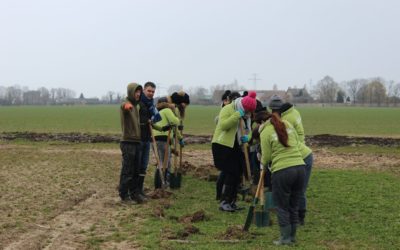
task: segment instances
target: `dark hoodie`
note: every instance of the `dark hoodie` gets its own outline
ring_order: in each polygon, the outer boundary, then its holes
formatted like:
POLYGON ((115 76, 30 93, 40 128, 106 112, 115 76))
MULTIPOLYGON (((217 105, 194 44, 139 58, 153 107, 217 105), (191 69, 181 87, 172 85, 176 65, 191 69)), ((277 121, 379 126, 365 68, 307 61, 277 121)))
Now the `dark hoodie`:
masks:
POLYGON ((122 130, 122 135, 121 142, 140 142, 141 140, 140 124, 139 111, 140 108, 139 103, 140 102, 135 100, 134 95, 135 91, 143 88, 139 84, 135 83, 130 83, 127 88, 127 97, 125 101, 121 104, 120 109, 121 126, 122 130), (133 107, 131 110, 125 110, 123 106, 127 103, 131 103, 133 107))

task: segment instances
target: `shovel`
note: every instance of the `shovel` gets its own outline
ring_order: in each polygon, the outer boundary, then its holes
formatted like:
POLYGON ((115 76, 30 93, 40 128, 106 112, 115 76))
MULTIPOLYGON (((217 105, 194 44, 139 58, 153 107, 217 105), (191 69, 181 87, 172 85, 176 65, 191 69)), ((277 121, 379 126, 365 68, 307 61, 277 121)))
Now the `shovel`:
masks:
MULTIPOLYGON (((249 185, 245 186, 245 178, 243 178, 243 185, 242 190, 240 190, 241 195, 242 193, 243 199, 244 201, 245 199, 245 197, 248 193, 250 189, 251 183, 251 177, 250 164, 248 150, 248 143, 242 143, 242 149, 245 157, 246 173, 247 177, 246 179, 249 185)), ((244 124, 244 120, 242 119, 240 119, 240 126, 241 134, 244 135, 245 135, 244 124)))
POLYGON ((255 196, 253 202, 249 208, 249 210, 246 219, 243 229, 243 231, 248 231, 250 227, 251 223, 253 219, 255 206, 258 204, 259 199, 261 191, 262 181, 262 180, 264 177, 265 171, 263 167, 260 176, 260 180, 259 180, 255 196))
POLYGON ((264 208, 264 207, 266 204, 265 200, 264 185, 264 178, 262 178, 261 182, 262 182, 261 186, 260 199, 260 208, 255 211, 254 214, 255 219, 254 220, 256 226, 259 227, 266 227, 270 225, 270 222, 269 211, 264 208))
MULTIPOLYGON (((173 189, 177 189, 181 187, 181 184, 182 176, 180 172, 179 174, 177 160, 177 156, 178 155, 174 154, 174 172, 170 177, 170 188, 173 189)), ((176 151, 178 143, 178 139, 177 130, 175 126, 174 131, 174 145, 175 151, 176 151)), ((181 161, 182 150, 182 148, 181 146, 179 156, 181 161)))
MULTIPOLYGON (((162 166, 162 170, 160 171, 156 171, 155 176, 154 182, 155 182, 155 189, 165 187, 167 184, 166 177, 167 179, 167 169, 169 158, 169 150, 170 137, 171 129, 169 129, 168 134, 167 141, 165 145, 165 149, 163 161, 162 166), (159 180, 164 180, 164 186, 162 186, 162 182, 159 180)), ((161 165, 161 160, 160 163, 161 165)))
POLYGON ((157 168, 155 176, 154 183, 156 188, 163 188, 165 185, 165 183, 163 171, 162 167, 158 153, 157 146, 153 133, 151 124, 149 122, 149 127, 151 135, 152 141, 152 147, 156 160, 157 164, 157 168))

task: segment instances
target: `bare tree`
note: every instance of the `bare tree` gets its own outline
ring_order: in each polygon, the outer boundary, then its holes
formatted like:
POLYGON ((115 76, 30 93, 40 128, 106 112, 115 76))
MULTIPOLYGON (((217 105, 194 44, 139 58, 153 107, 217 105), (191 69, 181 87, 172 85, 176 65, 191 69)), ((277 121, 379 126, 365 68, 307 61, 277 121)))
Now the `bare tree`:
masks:
POLYGON ((357 92, 357 101, 360 103, 365 104, 367 102, 368 98, 368 83, 362 83, 357 92))
POLYGON ((42 104, 47 104, 49 102, 50 98, 50 93, 48 89, 44 87, 39 87, 41 88, 38 88, 39 93, 40 91, 40 99, 42 104))
POLYGON ((368 80, 362 79, 354 79, 346 83, 348 92, 350 95, 352 99, 353 104, 355 104, 357 101, 357 94, 359 90, 367 81, 368 80))
POLYGON ((50 96, 52 104, 55 104, 56 102, 56 96, 57 90, 55 88, 51 88, 50 91, 50 96))
POLYGON ((2 86, 0 86, 0 99, 5 99, 6 93, 6 88, 2 86))
POLYGON ((6 88, 6 100, 7 104, 12 105, 18 105, 22 104, 22 91, 20 87, 21 86, 16 85, 15 86, 11 86, 6 88))
POLYGON ((389 106, 389 104, 392 100, 394 103, 394 92, 393 94, 394 90, 395 84, 393 80, 386 82, 387 90, 387 99, 386 97, 387 104, 385 105, 389 106))
POLYGON ((108 99, 108 103, 111 103, 109 104, 113 103, 113 97, 115 94, 116 93, 112 91, 108 91, 107 93, 108 99))
POLYGON ((394 105, 397 106, 398 102, 400 99, 400 83, 398 83, 394 85, 393 89, 394 105))
POLYGON ((368 84, 369 104, 376 103, 379 107, 385 101, 386 97, 386 89, 383 82, 380 80, 374 80, 368 84))
POLYGON ((340 88, 337 82, 335 82, 333 78, 329 76, 325 76, 322 80, 320 80, 316 86, 316 87, 315 91, 319 98, 321 102, 326 103, 332 103, 336 101, 336 99, 337 93, 340 88))

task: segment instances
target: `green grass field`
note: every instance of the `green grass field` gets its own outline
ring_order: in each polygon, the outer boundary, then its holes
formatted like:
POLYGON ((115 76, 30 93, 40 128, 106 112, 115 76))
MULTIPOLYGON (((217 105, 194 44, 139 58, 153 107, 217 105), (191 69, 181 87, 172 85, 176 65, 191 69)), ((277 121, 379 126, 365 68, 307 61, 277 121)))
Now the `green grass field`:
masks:
MULTIPOLYGON (((40 132, 80 132, 110 134, 119 134, 120 130, 118 106, 51 106, 47 107, 39 106, 30 106, 8 107, 3 107, 0 107, 0 131, 5 132, 25 131, 40 132)), ((400 109, 396 108, 365 108, 343 107, 304 107, 299 109, 302 114, 306 135, 325 134, 397 137, 400 137, 400 109)), ((215 127, 214 119, 221 107, 213 106, 189 106, 185 123, 185 133, 192 134, 212 134, 215 127)))

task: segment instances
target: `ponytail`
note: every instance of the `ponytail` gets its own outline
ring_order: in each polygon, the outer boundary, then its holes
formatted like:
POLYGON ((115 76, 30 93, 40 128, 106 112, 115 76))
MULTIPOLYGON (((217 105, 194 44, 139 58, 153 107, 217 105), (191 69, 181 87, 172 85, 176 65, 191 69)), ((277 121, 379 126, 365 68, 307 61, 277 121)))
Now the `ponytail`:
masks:
POLYGON ((286 147, 289 147, 288 142, 288 136, 285 125, 280 118, 280 117, 277 112, 273 112, 272 115, 271 120, 271 124, 273 125, 276 132, 278 136, 279 142, 286 147))

